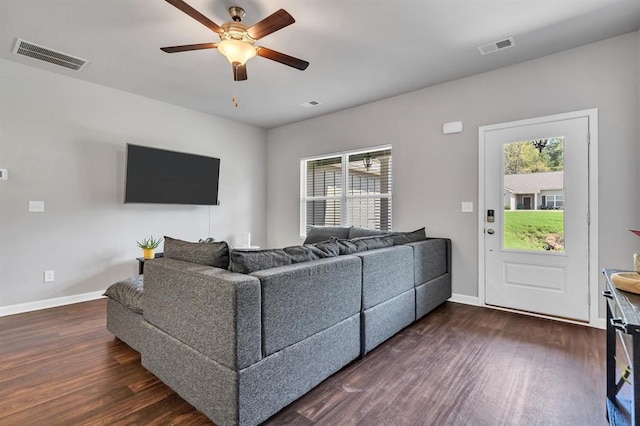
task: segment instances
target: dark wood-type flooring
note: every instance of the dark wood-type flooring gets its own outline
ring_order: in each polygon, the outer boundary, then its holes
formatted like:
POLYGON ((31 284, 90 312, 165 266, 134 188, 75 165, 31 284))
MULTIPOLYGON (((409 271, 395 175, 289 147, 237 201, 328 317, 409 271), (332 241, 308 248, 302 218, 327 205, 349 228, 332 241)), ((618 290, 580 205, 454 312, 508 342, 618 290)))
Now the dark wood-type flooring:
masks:
MULTIPOLYGON (((605 425, 605 331, 461 304, 447 303, 392 338, 363 358, 352 363, 267 421, 268 425, 561 425, 605 425)), ((141 366, 139 354, 111 335, 105 328, 105 299, 0 318, 0 425, 124 425, 211 424, 209 420, 174 393, 141 366)))

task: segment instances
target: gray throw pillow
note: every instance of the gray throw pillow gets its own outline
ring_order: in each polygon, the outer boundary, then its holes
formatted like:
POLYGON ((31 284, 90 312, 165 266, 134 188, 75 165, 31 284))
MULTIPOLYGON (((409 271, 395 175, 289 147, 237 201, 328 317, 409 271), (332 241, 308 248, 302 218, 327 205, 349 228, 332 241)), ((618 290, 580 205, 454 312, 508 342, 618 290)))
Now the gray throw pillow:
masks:
POLYGON ((229 248, 226 242, 200 243, 189 242, 164 236, 164 257, 205 265, 212 266, 225 269, 229 269, 229 248))
POLYGON ((424 227, 417 230, 409 232, 405 232, 395 233, 391 234, 394 240, 394 245, 406 244, 414 242, 422 241, 427 239, 425 227, 424 227))
POLYGON ((344 239, 335 241, 338 245, 340 255, 351 254, 369 250, 393 246, 394 244, 394 240, 392 236, 388 235, 381 236, 361 237, 346 240, 344 239))
POLYGON ((340 254, 337 242, 333 241, 325 241, 313 244, 306 244, 303 246, 295 246, 287 247, 283 249, 291 258, 293 263, 297 263, 337 256, 340 254))
POLYGON ((229 270, 240 273, 247 274, 252 272, 281 266, 290 265, 292 262, 292 257, 286 253, 284 249, 245 250, 240 249, 232 249, 230 252, 230 261, 229 270))
POLYGON ((314 252, 311 248, 304 246, 289 246, 291 247, 286 247, 282 250, 291 258, 291 263, 299 263, 313 260, 317 260, 319 258, 314 252))
POLYGON ((334 237, 329 241, 324 241, 312 244, 305 244, 305 246, 311 249, 318 258, 322 258, 338 256, 340 253, 339 246, 334 237))
POLYGON ((363 228, 351 227, 349 231, 349 235, 348 238, 351 239, 362 237, 377 236, 385 235, 389 234, 389 231, 383 231, 372 229, 363 228))
POLYGON ((358 251, 374 250, 375 249, 389 247, 394 245, 394 237, 387 235, 383 236, 378 236, 364 237, 354 238, 349 241, 354 243, 358 249, 358 251))
POLYGON ((335 242, 338 244, 339 248, 339 254, 342 255, 346 255, 356 253, 358 252, 358 248, 355 243, 350 240, 346 239, 339 239, 335 242))
POLYGON ((308 232, 303 244, 309 244, 321 242, 329 240, 332 237, 343 239, 349 238, 349 227, 326 227, 312 226, 308 232))

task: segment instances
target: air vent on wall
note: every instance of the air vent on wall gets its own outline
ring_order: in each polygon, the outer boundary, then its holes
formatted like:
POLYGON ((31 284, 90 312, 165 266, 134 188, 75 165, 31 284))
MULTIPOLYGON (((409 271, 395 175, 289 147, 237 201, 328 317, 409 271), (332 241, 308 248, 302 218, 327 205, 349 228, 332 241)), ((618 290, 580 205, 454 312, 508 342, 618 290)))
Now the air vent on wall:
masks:
POLYGON ((515 44, 513 37, 510 37, 505 39, 490 43, 484 45, 479 47, 478 48, 481 54, 484 55, 506 49, 514 46, 515 44))
POLYGON ((299 104, 303 107, 305 107, 307 108, 316 106, 320 104, 321 103, 315 100, 310 100, 312 101, 303 102, 305 103, 299 104))
POLYGON ((14 53, 50 63, 80 72, 85 68, 89 61, 87 60, 72 56, 62 52, 58 51, 39 45, 21 39, 17 39, 13 52, 14 53))

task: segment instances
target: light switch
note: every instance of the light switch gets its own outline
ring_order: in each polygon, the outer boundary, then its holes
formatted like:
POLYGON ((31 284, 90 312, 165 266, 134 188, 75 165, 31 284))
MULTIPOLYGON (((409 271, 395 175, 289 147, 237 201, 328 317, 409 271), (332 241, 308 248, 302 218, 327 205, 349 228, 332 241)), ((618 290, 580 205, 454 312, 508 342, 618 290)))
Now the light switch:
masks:
POLYGON ((30 212, 44 212, 44 201, 29 201, 28 210, 30 212))
POLYGON ((462 202, 461 205, 461 212, 465 213, 469 213, 473 212, 473 202, 462 202))

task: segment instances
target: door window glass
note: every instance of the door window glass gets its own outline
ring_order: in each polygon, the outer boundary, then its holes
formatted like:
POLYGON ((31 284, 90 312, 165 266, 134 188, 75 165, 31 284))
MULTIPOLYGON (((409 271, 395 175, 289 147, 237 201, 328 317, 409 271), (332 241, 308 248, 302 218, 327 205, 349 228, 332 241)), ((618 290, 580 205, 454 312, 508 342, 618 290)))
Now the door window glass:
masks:
POLYGON ((563 252, 565 247, 564 220, 565 197, 564 188, 564 137, 555 137, 545 139, 506 143, 503 147, 504 181, 504 209, 502 233, 503 246, 504 250, 563 252))

